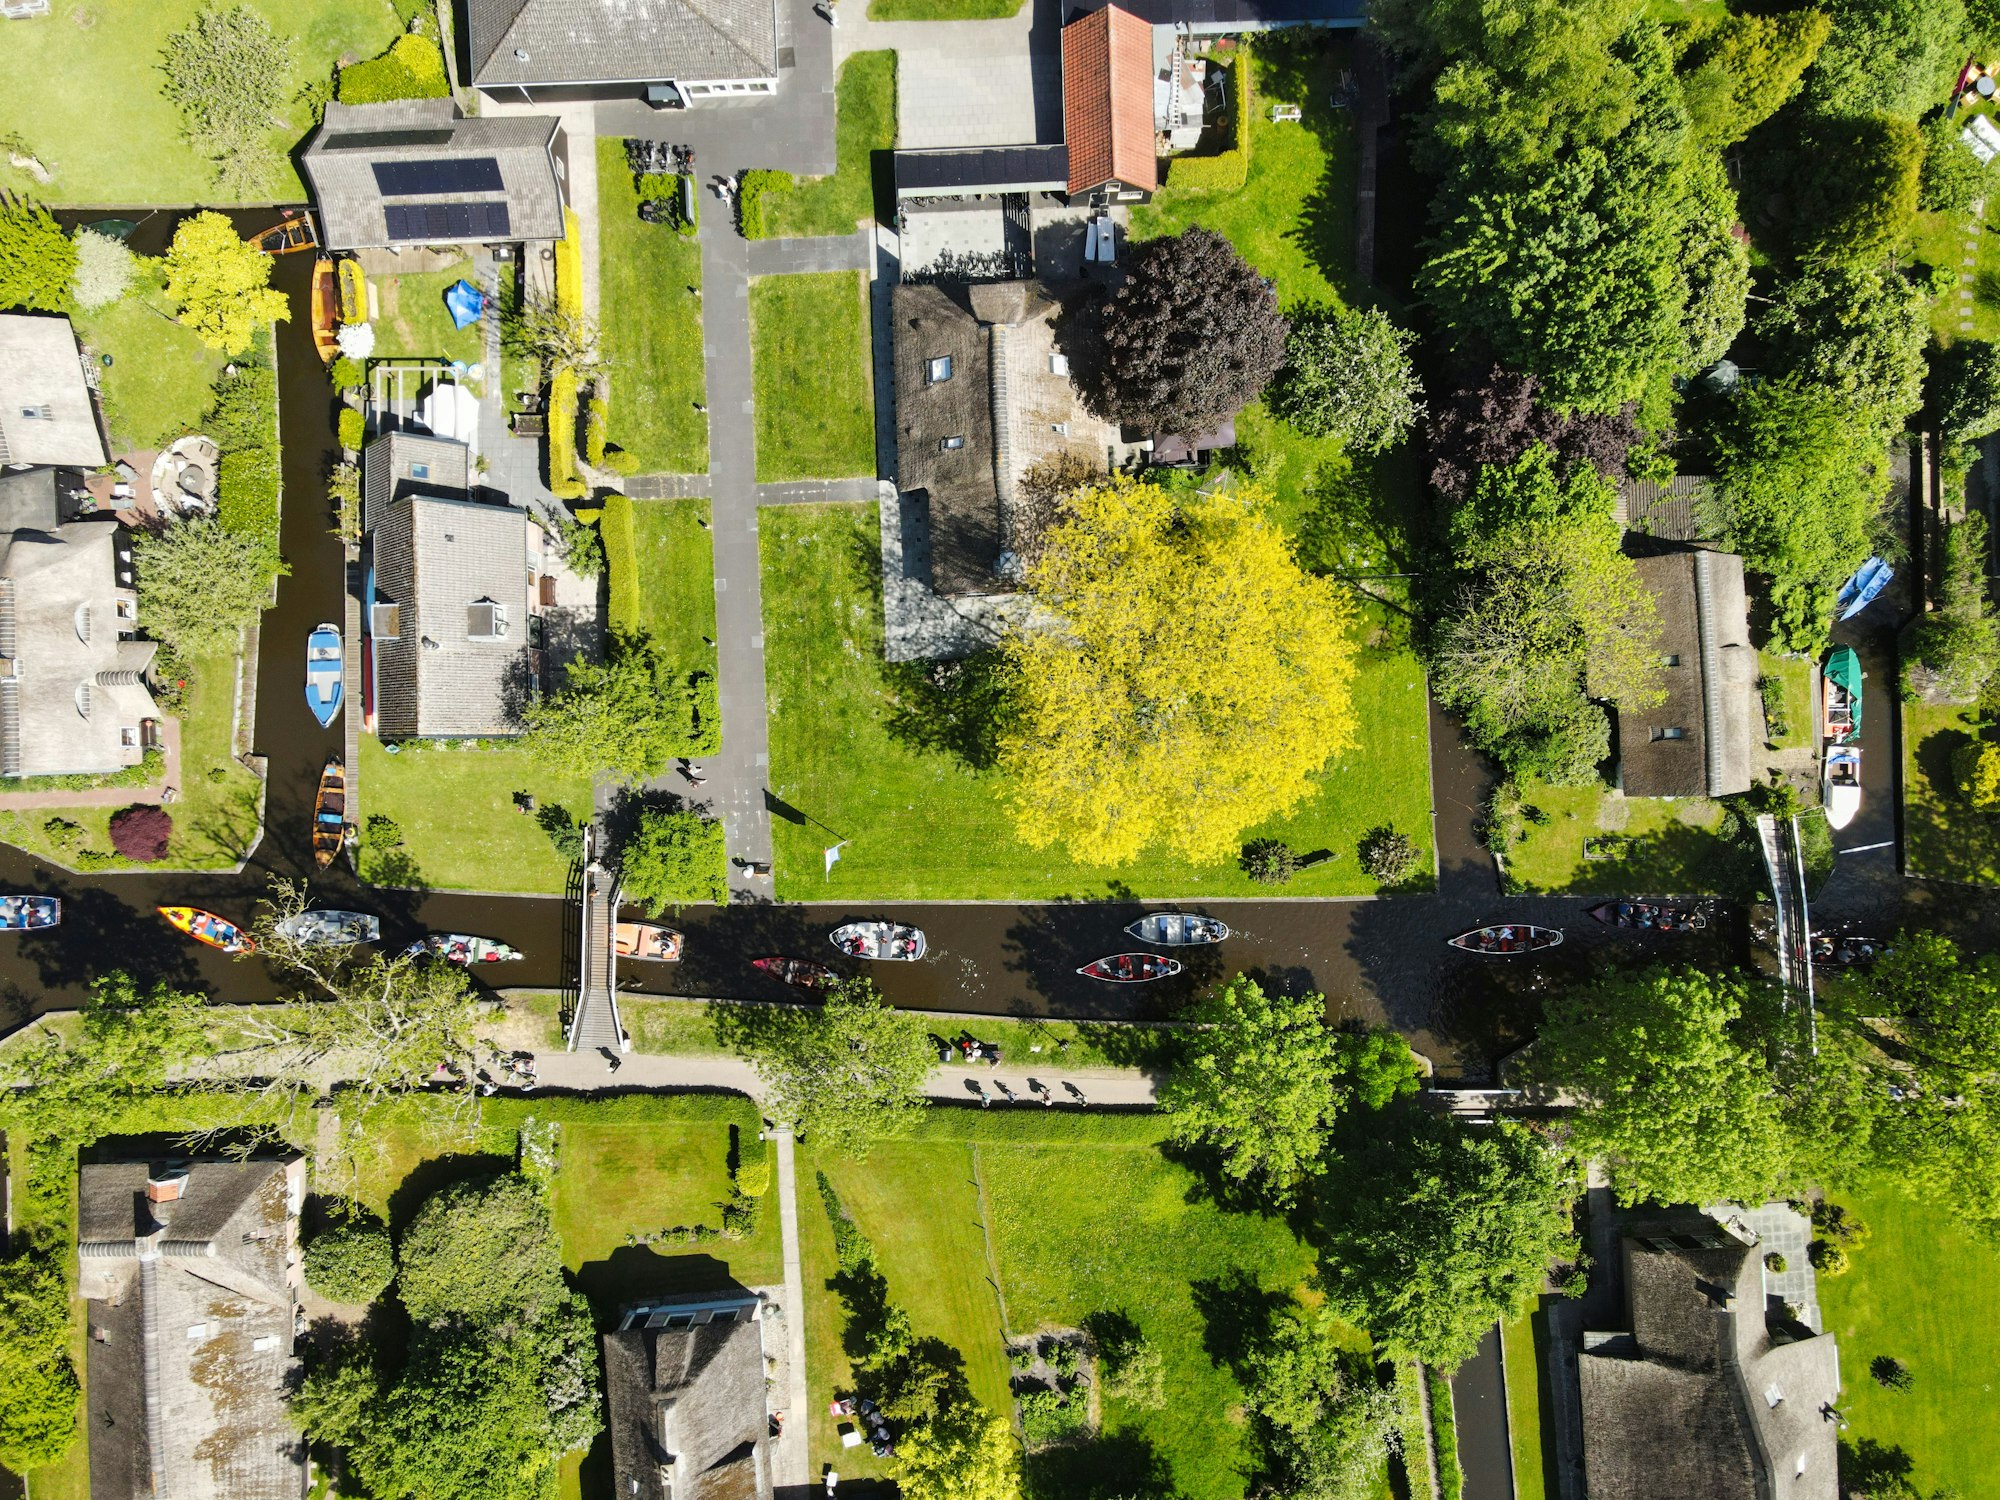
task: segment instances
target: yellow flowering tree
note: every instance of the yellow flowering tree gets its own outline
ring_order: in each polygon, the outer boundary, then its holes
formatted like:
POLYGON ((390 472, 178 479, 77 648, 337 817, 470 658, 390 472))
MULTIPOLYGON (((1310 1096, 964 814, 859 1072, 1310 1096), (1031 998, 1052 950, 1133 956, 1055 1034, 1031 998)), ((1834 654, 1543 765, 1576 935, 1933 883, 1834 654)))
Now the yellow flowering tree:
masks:
POLYGON ((1061 844, 1073 858, 1096 864, 1126 863, 1157 842, 1192 860, 1212 863, 1236 856, 1244 831, 1298 804, 1327 760, 1354 744, 1355 608, 1340 585, 1302 571, 1281 533, 1263 514, 1268 496, 1246 486, 1220 496, 1171 495, 1155 484, 1124 481, 1080 492, 1047 537, 1027 584, 1055 619, 1053 627, 1015 631, 1003 645, 1014 688, 1014 709, 999 752, 1021 836, 1034 847, 1061 844))
POLYGON ((269 285, 273 259, 243 240, 229 220, 219 213, 208 211, 194 215, 180 223, 163 261, 169 298, 180 304, 178 320, 192 329, 206 345, 233 357, 248 350, 259 325, 290 318, 286 295, 269 285))

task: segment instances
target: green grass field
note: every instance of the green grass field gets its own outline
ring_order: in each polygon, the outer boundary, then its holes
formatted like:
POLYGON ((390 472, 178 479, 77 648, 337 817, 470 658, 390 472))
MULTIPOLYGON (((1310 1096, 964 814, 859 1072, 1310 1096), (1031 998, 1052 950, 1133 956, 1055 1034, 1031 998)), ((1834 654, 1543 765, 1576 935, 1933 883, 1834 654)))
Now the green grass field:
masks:
POLYGON ((156 448, 197 427, 210 405, 212 389, 225 361, 219 352, 209 349, 192 331, 173 320, 174 305, 163 296, 158 278, 140 277, 126 298, 75 318, 76 330, 95 354, 111 356, 111 366, 99 365, 100 386, 114 452, 156 448))
POLYGON ((867 278, 857 271, 759 277, 751 281, 750 309, 756 419, 758 482, 873 475, 876 466, 871 343, 867 278))
POLYGON ((640 500, 633 502, 637 562, 641 588, 640 626, 686 670, 716 670, 715 605, 710 504, 707 500, 640 500))
MULTIPOLYGON (((200 0, 84 0, 56 5, 52 15, 9 25, 0 73, 0 136, 18 135, 55 175, 46 187, 0 163, 0 186, 22 190, 51 203, 219 205, 210 164, 183 141, 181 113, 159 92, 161 48, 201 10, 200 0)), ((391 0, 248 0, 292 47, 288 96, 348 53, 372 58, 405 28, 391 0)), ((307 105, 294 99, 269 137, 278 157, 269 190, 255 201, 303 202, 306 194, 288 156, 313 124, 307 105)))
POLYGON ((873 216, 873 153, 893 150, 897 141, 896 60, 893 51, 873 51, 851 54, 842 65, 837 83, 836 171, 826 176, 802 178, 764 193, 759 208, 760 223, 746 222, 745 231, 749 238, 784 238, 852 235, 859 221, 873 216))
POLYGON ((1508 1423, 1513 1460, 1515 1500, 1546 1500, 1547 1495, 1557 1490, 1552 1453, 1544 1446, 1543 1417, 1553 1398, 1542 1378, 1541 1345, 1546 1341, 1545 1316, 1540 1311, 1502 1323, 1508 1423))
POLYGON ((1818 740, 1812 716, 1811 676, 1815 666, 1805 659, 1759 651, 1759 670, 1761 675, 1777 678, 1782 684, 1784 733, 1772 736, 1768 742, 1777 750, 1811 748, 1818 740))
POLYGON ((371 277, 379 304, 379 315, 373 322, 378 336, 372 359, 425 359, 462 362, 469 366, 484 360, 483 324, 477 323, 465 329, 456 329, 444 302, 444 293, 456 280, 473 278, 470 260, 463 260, 442 271, 371 277))
POLYGON ((619 138, 598 139, 600 298, 604 350, 611 363, 610 441, 636 455, 642 472, 703 473, 708 469, 708 420, 696 406, 707 404, 702 336, 701 271, 699 243, 666 225, 647 224, 638 218, 638 198, 619 138))
MULTIPOLYGON (((1123 891, 1148 897, 1268 894, 1233 865, 1196 866, 1162 855, 1128 867, 1086 867, 1055 850, 1033 851, 1015 837, 996 772, 974 770, 948 752, 918 748, 896 732, 894 690, 883 663, 876 507, 865 505, 787 506, 765 511, 761 525, 773 792, 818 824, 774 820, 779 895, 786 898, 1097 898, 1123 891), (821 877, 825 827, 851 840, 828 880, 821 877)), ((1329 850, 1337 857, 1299 875, 1283 891, 1288 895, 1357 895, 1377 890, 1355 859, 1359 838, 1384 821, 1419 840, 1424 870, 1430 869, 1427 711, 1421 669, 1407 647, 1388 637, 1363 649, 1353 697, 1363 742, 1324 771, 1319 794, 1293 813, 1245 834, 1283 838, 1301 852, 1329 850)))
POLYGON ((1915 259, 1952 272, 1952 287, 1930 304, 1930 322, 1939 341, 1947 345, 1961 339, 2000 340, 2000 236, 1991 231, 2000 221, 2000 206, 1989 193, 1988 214, 1983 221, 1937 213, 1918 214, 1912 241, 1915 259), (1976 240, 1973 265, 1974 279, 1969 285, 1959 279, 1963 267, 1964 241, 1976 240), (1961 328, 1961 309, 1968 305, 1959 294, 1962 288, 1972 290, 1973 327, 1969 333, 1961 328))
POLYGON ((1506 858, 1510 886, 1523 892, 1593 894, 1714 894, 1720 889, 1715 863, 1719 845, 1713 834, 1724 814, 1720 805, 1706 799, 1624 798, 1597 787, 1555 787, 1537 783, 1522 787, 1523 801, 1548 815, 1545 824, 1518 823, 1526 837, 1508 847, 1506 858), (1583 856, 1584 841, 1598 836, 1628 840, 1617 858, 1589 860, 1583 856))
POLYGON ((397 755, 389 755, 374 735, 361 736, 361 806, 364 820, 385 814, 399 825, 405 842, 393 864, 363 849, 361 874, 365 880, 439 888, 561 894, 569 867, 534 818, 515 808, 515 793, 530 792, 541 807, 560 804, 584 821, 592 814, 592 789, 589 771, 556 772, 515 743, 487 741, 467 750, 452 742, 408 742, 397 755))
POLYGON ((1953 752, 1980 736, 1973 713, 1949 705, 1902 704, 1905 861, 1908 874, 1979 885, 2000 884, 2000 846, 1995 843, 1990 822, 1957 793, 1952 767, 1953 752))
POLYGON ((2000 1322, 1993 1316, 2000 1293, 2000 1248, 1965 1231, 1948 1210, 1908 1199, 1889 1181, 1873 1178, 1833 1195, 1857 1212, 1872 1232, 1845 1274, 1818 1281, 1826 1331, 1837 1335, 1843 1379, 1842 1413, 1851 1425, 1843 1441, 1871 1440, 1903 1450, 1914 1463, 1914 1478, 1925 1495, 1946 1486, 1962 1500, 1991 1500, 2000 1494, 2000 1472, 1993 1463, 1993 1433, 2000 1429, 2000 1397, 1993 1375, 2000 1362, 2000 1322), (1869 1375, 1873 1359, 1896 1358, 1908 1368, 1912 1383, 1906 1391, 1886 1390, 1869 1375))

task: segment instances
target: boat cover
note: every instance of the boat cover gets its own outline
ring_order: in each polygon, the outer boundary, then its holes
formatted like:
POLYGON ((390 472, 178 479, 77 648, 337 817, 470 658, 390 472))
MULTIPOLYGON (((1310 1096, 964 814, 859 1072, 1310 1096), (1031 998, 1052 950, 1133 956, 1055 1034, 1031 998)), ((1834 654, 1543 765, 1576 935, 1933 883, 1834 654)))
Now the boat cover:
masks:
POLYGON ((1871 556, 1843 585, 1837 596, 1838 618, 1843 621, 1852 618, 1876 598, 1894 577, 1894 569, 1880 557, 1871 556))
POLYGON ((1862 725, 1862 671, 1857 655, 1851 647, 1840 646, 1830 655, 1826 669, 1826 677, 1849 694, 1854 737, 1859 737, 1862 725))

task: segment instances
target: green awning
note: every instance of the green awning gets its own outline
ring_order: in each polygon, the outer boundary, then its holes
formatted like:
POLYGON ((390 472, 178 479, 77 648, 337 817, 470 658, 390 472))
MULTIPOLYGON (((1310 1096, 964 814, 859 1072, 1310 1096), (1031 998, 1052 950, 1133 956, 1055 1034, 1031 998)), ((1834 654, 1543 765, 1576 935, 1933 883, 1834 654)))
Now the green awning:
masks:
POLYGON ((1830 654, 1825 671, 1827 680, 1843 689, 1850 696, 1854 737, 1859 738, 1862 725, 1862 671, 1856 652, 1849 646, 1839 646, 1830 654))

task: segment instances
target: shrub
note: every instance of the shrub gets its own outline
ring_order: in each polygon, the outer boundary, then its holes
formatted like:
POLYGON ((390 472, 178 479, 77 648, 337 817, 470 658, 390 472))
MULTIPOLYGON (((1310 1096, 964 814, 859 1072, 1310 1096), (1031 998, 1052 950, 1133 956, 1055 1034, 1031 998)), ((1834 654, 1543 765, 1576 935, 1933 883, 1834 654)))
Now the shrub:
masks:
POLYGON ((606 450, 603 465, 618 475, 629 476, 640 472, 640 460, 635 453, 621 448, 611 447, 606 450))
POLYGON ((2000 810, 2000 745, 1976 741, 1957 746, 1952 753, 1953 780, 1957 790, 1973 808, 1983 812, 2000 810))
POLYGON ((1065 1443, 1083 1434, 1088 1423, 1085 1403, 1080 1393, 1067 1393, 1041 1385, 1033 1385, 1017 1394, 1024 1445, 1031 1451, 1065 1443))
POLYGON ((338 81, 338 100, 344 104, 366 104, 404 100, 448 97, 450 91, 442 54, 437 42, 413 33, 398 37, 381 56, 341 68, 338 81))
POLYGON ((767 1194, 772 1183, 773 1163, 768 1143, 760 1139, 754 1139, 748 1143, 749 1155, 739 1164, 736 1176, 736 1188, 738 1193, 751 1198, 760 1198, 767 1194))
POLYGON ((752 240, 772 237, 769 200, 783 197, 793 191, 797 182, 791 173, 779 170, 760 169, 747 171, 741 177, 738 195, 738 217, 739 229, 746 239, 752 240))
POLYGON ((88 229, 80 229, 75 236, 76 266, 73 281, 74 300, 79 308, 89 311, 121 300, 129 288, 135 272, 135 255, 123 241, 88 229))
POLYGON ((82 829, 79 824, 59 816, 50 816, 42 825, 43 835, 57 852, 64 853, 74 850, 81 839, 82 829))
POLYGON ((635 509, 630 498, 622 494, 606 495, 598 530, 608 582, 607 628, 615 635, 629 637, 639 633, 641 617, 641 589, 638 574, 635 509))
POLYGON ((109 821, 108 830, 115 851, 126 859, 143 863, 157 862, 167 854, 173 827, 172 816, 161 806, 136 803, 113 814, 109 821))
POLYGON ((1301 866, 1298 855, 1283 841, 1274 839, 1259 839, 1245 846, 1240 857, 1241 866, 1251 879, 1262 884, 1278 885, 1288 882, 1301 866))
POLYGON ((576 371, 559 369, 551 378, 548 411, 549 489, 554 496, 565 500, 582 498, 588 489, 577 476, 575 443, 579 392, 576 371))
POLYGON ((601 385, 593 390, 585 420, 585 455, 587 462, 594 467, 604 464, 608 423, 608 397, 601 385))
POLYGON ((304 1274, 311 1287, 329 1301, 347 1304, 370 1303, 388 1287, 395 1274, 394 1252, 387 1228, 369 1215, 346 1219, 314 1236, 304 1252, 304 1274))
POLYGON ((399 848, 404 842, 400 826, 392 817, 382 814, 372 814, 366 819, 361 838, 363 848, 371 853, 384 854, 399 848))
POLYGON ((1764 1260, 1765 1269, 1772 1274, 1784 1274, 1788 1268, 1788 1263, 1786 1258, 1782 1253, 1773 1251, 1765 1255, 1764 1260))
POLYGON ((1250 156, 1250 121, 1254 110, 1247 50, 1239 48, 1239 60, 1233 67, 1235 85, 1232 124, 1232 144, 1228 149, 1213 155, 1176 156, 1168 162, 1166 184, 1169 189, 1192 193, 1238 192, 1246 186, 1250 156))
POLYGON ((366 380, 366 366, 362 361, 343 355, 334 360, 329 376, 337 390, 344 392, 362 388, 366 380))
POLYGON ((1415 871, 1420 853, 1414 839, 1383 825, 1371 829, 1360 842, 1359 851, 1362 864, 1367 873, 1380 884, 1389 885, 1400 883, 1415 871))
POLYGON ((603 573, 605 561, 602 540, 597 528, 563 515, 558 518, 558 530, 565 566, 573 573, 582 578, 597 578, 603 573))
POLYGON ((277 449, 262 447, 223 452, 217 471, 217 515, 224 528, 240 535, 269 537, 275 543, 279 533, 280 470, 277 449))
POLYGON ((1458 1450, 1453 1393, 1449 1382, 1441 1372, 1434 1369, 1427 1371, 1437 1474, 1443 1500, 1460 1500, 1463 1488, 1463 1472, 1458 1450))
POLYGON ((567 809, 559 804, 551 804, 538 807, 535 816, 537 824, 549 837, 558 854, 566 861, 573 863, 581 859, 584 851, 584 828, 567 809))
POLYGON ((1026 1372, 1032 1368, 1036 1360, 1036 1355, 1032 1344, 1010 1346, 1008 1353, 1010 1365, 1015 1371, 1026 1372))
POLYGON ((1100 1386, 1106 1394, 1139 1409, 1158 1409, 1164 1405, 1164 1361, 1160 1350, 1129 1317, 1114 1312, 1089 1316, 1084 1322, 1095 1346, 1100 1386))
POLYGON ((1075 1376, 1079 1366, 1080 1352, 1075 1342, 1067 1338, 1053 1337, 1043 1341, 1043 1355, 1049 1366, 1065 1379, 1075 1376))
POLYGON ((343 406, 339 414, 337 427, 338 439, 343 449, 353 452, 358 451, 363 447, 367 435, 364 414, 356 408, 343 406))

